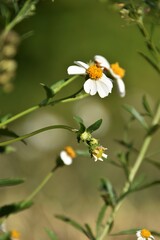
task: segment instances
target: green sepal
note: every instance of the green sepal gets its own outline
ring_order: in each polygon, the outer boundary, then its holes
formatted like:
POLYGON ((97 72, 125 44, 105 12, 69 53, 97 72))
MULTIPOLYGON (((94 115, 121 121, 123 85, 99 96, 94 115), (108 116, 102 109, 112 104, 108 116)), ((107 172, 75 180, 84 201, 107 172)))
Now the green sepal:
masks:
POLYGON ((102 119, 100 119, 98 120, 87 128, 87 131, 91 133, 94 131, 97 131, 95 130, 99 129, 99 127, 100 127, 102 123, 102 119))
POLYGON ((16 178, 8 178, 4 179, 0 179, 0 187, 12 186, 17 185, 24 183, 24 179, 16 178))

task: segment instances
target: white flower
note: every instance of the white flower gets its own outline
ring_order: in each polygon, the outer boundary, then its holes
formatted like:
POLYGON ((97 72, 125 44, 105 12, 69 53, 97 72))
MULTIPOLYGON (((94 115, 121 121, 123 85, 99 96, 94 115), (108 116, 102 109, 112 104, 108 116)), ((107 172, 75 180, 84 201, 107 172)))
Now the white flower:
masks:
POLYGON ((76 156, 76 154, 72 147, 68 146, 66 146, 65 149, 60 152, 60 157, 64 164, 67 165, 71 165, 73 161, 73 158, 77 157, 76 156))
POLYGON ((137 240, 154 240, 155 239, 151 234, 151 232, 146 229, 141 229, 143 230, 140 230, 136 232, 137 240))
POLYGON ((104 152, 107 148, 102 147, 104 146, 97 146, 92 152, 91 154, 94 158, 95 162, 96 161, 98 160, 103 161, 103 158, 107 158, 107 154, 104 153, 104 152))
POLYGON ((102 98, 103 98, 109 95, 109 93, 111 93, 113 85, 111 79, 110 79, 103 73, 103 69, 95 64, 89 65, 83 62, 79 61, 74 61, 75 65, 68 67, 67 71, 69 75, 86 75, 88 78, 84 84, 84 91, 89 94, 91 95, 95 95, 98 91, 99 96, 102 98))
POLYGON ((110 65, 106 58, 102 57, 104 56, 97 55, 95 57, 94 55, 94 60, 97 65, 104 69, 105 69, 110 72, 110 73, 115 80, 116 80, 118 91, 121 97, 124 97, 125 95, 125 85, 122 79, 124 77, 125 71, 125 70, 120 67, 118 63, 112 64, 110 65))

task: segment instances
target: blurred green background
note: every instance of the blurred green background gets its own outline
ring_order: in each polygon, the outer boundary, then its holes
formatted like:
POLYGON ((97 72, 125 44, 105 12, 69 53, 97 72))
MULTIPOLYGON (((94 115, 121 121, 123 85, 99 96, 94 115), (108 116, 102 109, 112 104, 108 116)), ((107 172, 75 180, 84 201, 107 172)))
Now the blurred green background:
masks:
MULTIPOLYGON (((134 24, 128 25, 106 3, 95 0, 57 0, 53 1, 43 0, 37 6, 36 15, 24 21, 16 27, 16 31, 23 37, 27 32, 33 31, 32 36, 23 40, 20 45, 16 60, 18 64, 18 68, 14 83, 14 91, 9 94, 1 92, 0 111, 1 116, 8 113, 15 114, 40 102, 45 96, 44 91, 40 85, 41 82, 51 86, 56 81, 67 77, 66 69, 76 60, 87 62, 97 54, 102 55, 107 58, 110 63, 119 62, 122 67, 126 69, 125 83, 127 92, 123 99, 118 96, 115 86, 110 96, 102 100, 97 96, 89 97, 78 102, 62 104, 51 107, 43 108, 10 124, 10 128, 21 135, 52 124, 65 124, 77 127, 72 116, 79 115, 88 125, 101 118, 103 119, 102 127, 94 135, 108 149, 107 153, 111 159, 115 159, 118 152, 122 149, 114 140, 123 138, 124 123, 129 119, 129 114, 123 110, 123 104, 131 104, 141 111, 141 97, 146 94, 152 106, 159 96, 159 75, 139 56, 138 51, 146 51, 144 42, 138 30, 134 24)), ((53 229, 58 235, 60 239, 84 239, 83 235, 79 234, 76 230, 54 218, 54 214, 64 214, 72 217, 81 223, 90 223, 94 228, 96 217, 102 203, 98 189, 100 178, 104 177, 110 179, 118 191, 122 188, 125 179, 122 171, 106 163, 96 162, 87 158, 78 158, 71 166, 60 169, 40 194, 36 197, 34 206, 30 209, 19 214, 11 216, 8 221, 8 228, 20 230, 23 240, 32 239, 47 239, 44 228, 53 229)), ((14 144, 16 152, 6 155, 1 155, 1 166, 0 171, 1 177, 23 177, 27 180, 22 186, 0 189, 1 197, 0 201, 1 205, 18 201, 28 196, 55 164, 56 157, 64 146, 69 144, 78 149, 84 149, 84 145, 78 145, 74 135, 63 130, 53 130, 36 136, 27 140, 27 147, 21 143, 14 144)), ((113 231, 139 227, 145 227, 151 229, 159 228, 157 209, 159 205, 159 187, 147 190, 132 195, 126 200, 118 214, 113 231)), ((138 124, 134 124, 131 134, 138 147, 142 141, 144 132, 138 124)), ((60 95, 66 96, 76 91, 84 82, 84 78, 80 78, 70 86, 64 89, 60 95)), ((141 170, 151 179, 152 175, 159 177, 159 171, 147 164, 141 170)), ((153 151, 159 147, 158 136, 157 142, 152 145, 153 151)), ((127 239, 132 237, 123 237, 127 239)))

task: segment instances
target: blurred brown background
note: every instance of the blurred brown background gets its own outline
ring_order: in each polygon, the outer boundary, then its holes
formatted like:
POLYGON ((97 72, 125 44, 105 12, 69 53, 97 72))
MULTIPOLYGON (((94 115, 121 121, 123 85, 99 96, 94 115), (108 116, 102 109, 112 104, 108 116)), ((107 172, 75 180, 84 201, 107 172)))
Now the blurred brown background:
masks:
MULTIPOLYGON (((118 61, 122 67, 126 69, 126 75, 124 79, 127 91, 126 97, 122 99, 118 95, 115 86, 110 96, 102 100, 97 96, 89 97, 78 102, 62 104, 51 107, 43 108, 9 125, 11 129, 21 135, 52 124, 64 124, 77 127, 73 115, 80 115, 88 125, 101 118, 103 119, 102 127, 94 134, 108 149, 107 153, 111 159, 115 159, 118 152, 122 149, 114 140, 123 138, 124 123, 129 119, 129 115, 121 106, 126 103, 132 105, 141 111, 141 97, 146 94, 152 106, 159 96, 159 77, 149 65, 139 56, 138 51, 146 51, 143 39, 134 24, 128 26, 106 3, 95 0, 57 0, 53 1, 46 0, 40 2, 37 6, 36 14, 23 22, 16 27, 16 31, 23 37, 27 32, 33 31, 33 35, 23 40, 20 45, 17 57, 18 68, 14 84, 14 91, 9 94, 1 92, 0 111, 1 116, 7 113, 15 114, 40 102, 45 97, 44 92, 39 83, 43 82, 48 85, 52 85, 56 81, 67 77, 66 68, 76 60, 87 62, 96 54, 104 55, 111 63, 118 61)), ((94 228, 97 214, 102 203, 98 189, 100 177, 109 178, 119 192, 123 185, 125 178, 122 171, 106 163, 96 162, 89 158, 77 158, 71 166, 60 169, 36 198, 34 206, 28 210, 8 218, 8 229, 18 229, 21 233, 21 239, 25 240, 29 239, 36 240, 49 239, 44 229, 49 228, 55 231, 60 239, 85 239, 84 236, 68 225, 54 218, 55 213, 64 214, 73 218, 81 223, 89 223, 94 228)), ((25 183, 17 187, 0 189, 1 197, 0 201, 1 205, 18 201, 28 196, 55 164, 56 157, 64 146, 69 144, 77 149, 84 149, 83 144, 78 145, 74 135, 64 130, 53 130, 38 135, 27 140, 27 147, 21 143, 13 144, 17 152, 0 156, 1 164, 0 170, 1 178, 12 177, 21 177, 26 179, 25 183)), ((159 215, 157 209, 159 209, 159 187, 133 194, 124 203, 117 216, 114 229, 115 232, 125 229, 141 227, 158 230, 159 226, 159 215)), ((133 124, 131 139, 135 139, 136 145, 139 146, 143 140, 144 132, 138 124, 133 124)), ((148 174, 148 180, 159 177, 158 170, 146 163, 141 169, 146 177, 148 174)), ((60 95, 66 96, 80 88, 85 79, 80 78, 70 86, 64 89, 60 95)), ((158 138, 152 145, 149 154, 157 150, 159 146, 158 138)), ((125 236, 125 240, 132 237, 125 236)))

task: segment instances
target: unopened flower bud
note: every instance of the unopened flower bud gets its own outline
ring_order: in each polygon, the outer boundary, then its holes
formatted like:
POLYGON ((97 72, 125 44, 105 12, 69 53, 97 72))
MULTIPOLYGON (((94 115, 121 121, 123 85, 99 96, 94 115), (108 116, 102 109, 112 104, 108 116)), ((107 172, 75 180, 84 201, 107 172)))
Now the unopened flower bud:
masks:
POLYGON ((86 131, 84 132, 80 135, 80 139, 85 142, 88 141, 90 141, 92 137, 90 133, 86 131))

